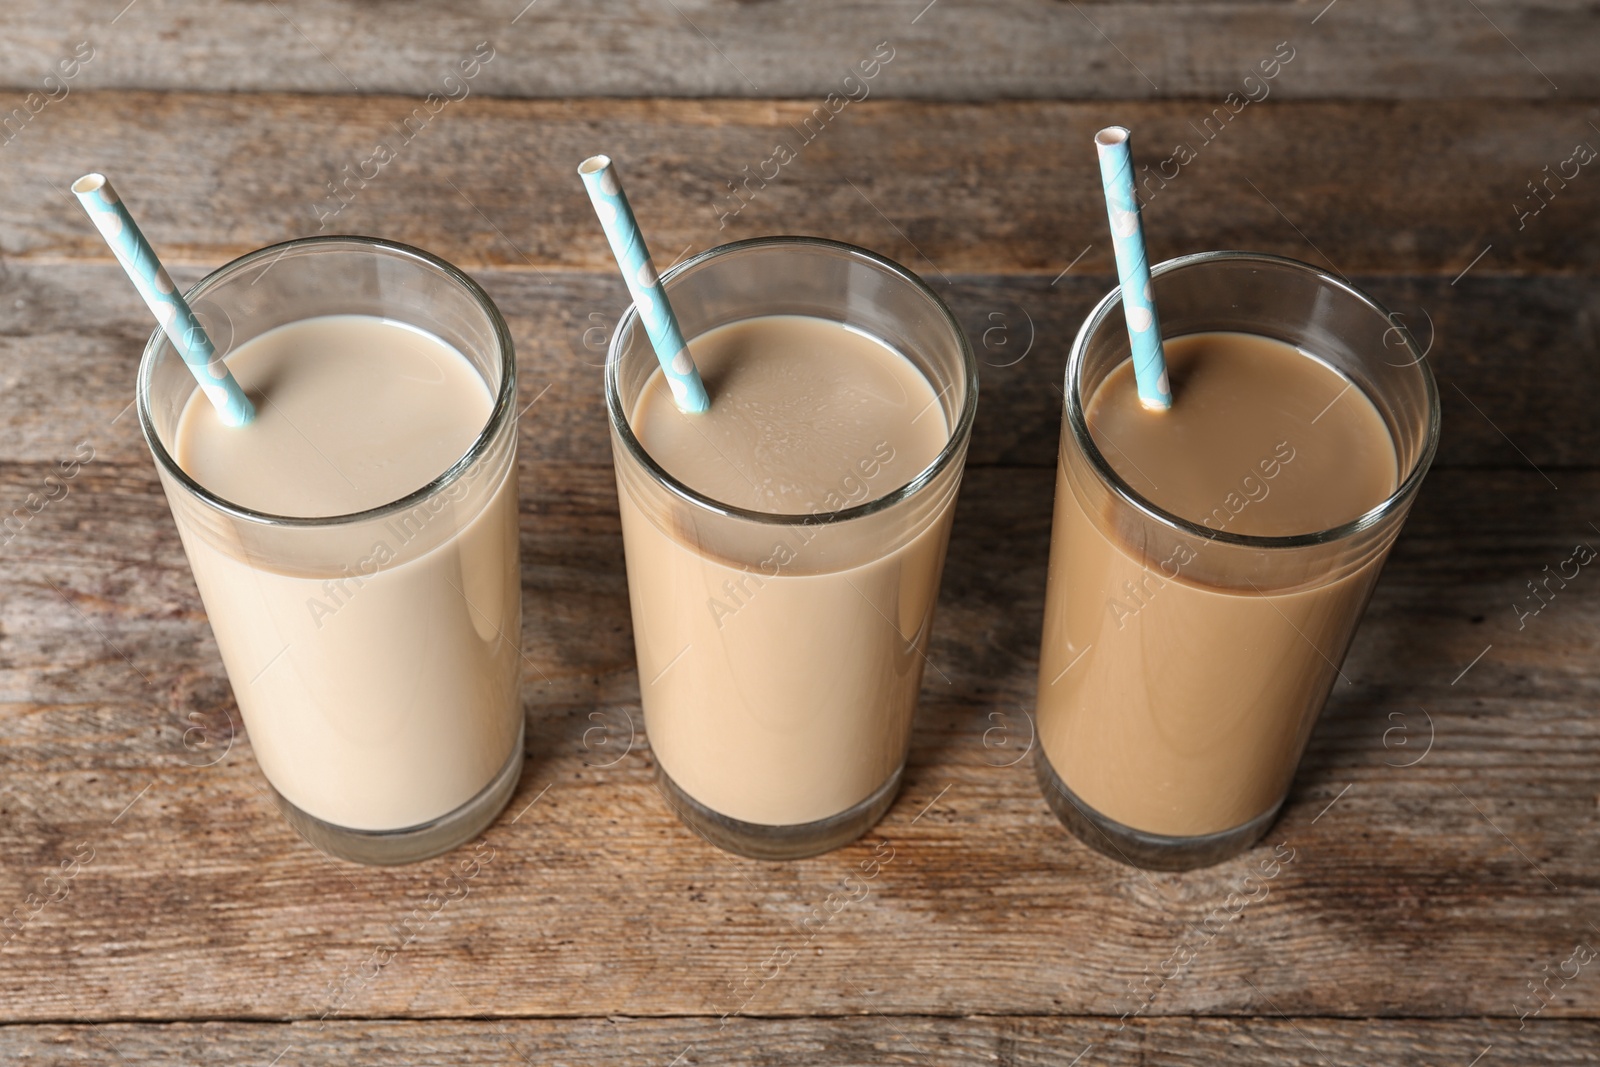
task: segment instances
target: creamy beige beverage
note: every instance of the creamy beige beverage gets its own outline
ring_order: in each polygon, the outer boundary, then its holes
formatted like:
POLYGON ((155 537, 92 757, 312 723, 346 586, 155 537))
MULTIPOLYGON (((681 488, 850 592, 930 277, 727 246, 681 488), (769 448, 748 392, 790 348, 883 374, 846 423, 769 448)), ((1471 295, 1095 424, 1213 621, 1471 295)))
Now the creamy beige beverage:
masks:
MULTIPOLYGON (((780 827, 830 818, 868 799, 894 775, 905 757, 949 528, 949 503, 895 544, 863 544, 849 523, 819 527, 750 524, 755 565, 728 560, 702 544, 694 529, 664 528, 621 478, 619 494, 642 697, 649 740, 661 767, 684 792, 717 813, 747 822, 780 827), (853 555, 869 562, 836 569, 826 561, 853 555)), ((629 423, 647 453, 669 473, 696 491, 727 505, 775 515, 818 515, 873 501, 909 483, 932 463, 950 438, 944 412, 927 380, 905 357, 880 342, 833 321, 775 314, 728 323, 694 338, 689 346, 711 396, 710 412, 687 416, 676 409, 658 370, 645 388, 629 423)))
MULTIPOLYGON (((258 761, 275 788, 301 810, 335 825, 364 831, 414 827, 456 810, 491 782, 512 755, 522 719, 517 689, 520 619, 514 464, 496 486, 473 487, 466 475, 433 497, 362 530, 337 573, 297 573, 287 565, 268 569, 222 529, 195 519, 178 526, 258 761)), ((393 502, 427 485, 464 456, 488 421, 493 399, 481 378, 454 347, 416 328, 371 316, 337 315, 291 322, 243 343, 228 358, 229 367, 256 404, 258 419, 244 428, 227 427, 198 391, 190 399, 177 427, 175 457, 185 472, 223 500, 258 511, 297 518, 347 515, 393 502)))
MULTIPOLYGON (((1307 580, 1289 591, 1260 589, 1246 567, 1219 583, 1194 580, 1204 553, 1218 549, 1198 537, 1149 557, 1145 547, 1118 538, 1111 509, 1062 455, 1058 475, 1038 698, 1039 735, 1052 768, 1085 805, 1133 829, 1159 835, 1203 835, 1233 829, 1271 810, 1283 795, 1382 565, 1382 554, 1337 581, 1307 580)), ((1085 406, 1091 435, 1110 465, 1137 494, 1172 514, 1215 530, 1267 537, 1313 533, 1353 520, 1384 501, 1397 488, 1397 454, 1380 414, 1362 391, 1327 365, 1275 340, 1240 333, 1208 333, 1170 339, 1164 344, 1175 397, 1171 411, 1156 414, 1140 407, 1130 362, 1112 372, 1085 406)))

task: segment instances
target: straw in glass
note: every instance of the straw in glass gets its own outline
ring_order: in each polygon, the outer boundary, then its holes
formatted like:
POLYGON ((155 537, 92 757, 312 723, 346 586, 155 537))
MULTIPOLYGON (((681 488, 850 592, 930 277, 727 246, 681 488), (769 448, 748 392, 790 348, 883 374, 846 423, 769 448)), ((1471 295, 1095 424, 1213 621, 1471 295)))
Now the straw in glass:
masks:
POLYGON ((602 226, 678 408, 688 414, 708 411, 710 401, 652 261, 611 159, 599 154, 581 163, 578 170, 602 226))
POLYGON ((1152 297, 1150 272, 1135 188, 1129 130, 1118 125, 1099 130, 1095 138, 1139 396, 1143 407, 1161 412, 1170 409, 1172 400, 1162 345, 1160 323, 1152 297))
POLYGON ((102 174, 92 173, 75 180, 71 189, 85 210, 209 400, 213 403, 224 423, 236 427, 248 424, 256 416, 254 407, 214 348, 210 339, 179 292, 108 179, 102 174))

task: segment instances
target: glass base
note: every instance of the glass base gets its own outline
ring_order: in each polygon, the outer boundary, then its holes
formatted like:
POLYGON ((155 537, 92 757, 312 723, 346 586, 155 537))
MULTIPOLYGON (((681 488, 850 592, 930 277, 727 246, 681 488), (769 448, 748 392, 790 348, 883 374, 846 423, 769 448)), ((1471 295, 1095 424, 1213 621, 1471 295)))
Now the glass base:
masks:
POLYGON ((1139 868, 1168 871, 1188 870, 1214 865, 1246 851, 1265 834, 1277 817, 1282 801, 1263 814, 1238 827, 1212 834, 1197 836, 1172 836, 1148 833, 1125 825, 1094 810, 1073 793, 1052 768, 1041 746, 1036 752, 1035 767, 1040 789, 1047 803, 1061 822, 1084 844, 1108 857, 1139 868))
POLYGON ((520 728, 510 757, 492 781, 474 797, 445 816, 416 826, 394 830, 370 831, 341 827, 312 816, 288 801, 274 788, 272 794, 287 822, 311 845, 336 858, 369 865, 398 865, 429 859, 474 839, 504 809, 518 784, 524 760, 524 727, 520 728))
POLYGON ((867 832, 881 819, 899 792, 903 774, 903 765, 868 798, 844 812, 821 820, 800 824, 774 825, 745 822, 716 812, 693 799, 674 782, 657 762, 657 780, 659 789, 684 824, 714 845, 726 851, 757 860, 790 860, 818 855, 851 843, 867 832))

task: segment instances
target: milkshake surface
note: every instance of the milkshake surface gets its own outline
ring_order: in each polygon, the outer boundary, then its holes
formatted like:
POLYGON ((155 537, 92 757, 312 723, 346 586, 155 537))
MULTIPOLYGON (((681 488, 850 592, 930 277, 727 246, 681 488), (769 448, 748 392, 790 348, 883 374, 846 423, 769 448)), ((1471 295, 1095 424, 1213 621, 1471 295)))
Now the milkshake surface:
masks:
MULTIPOLYGON (((1202 537, 1180 539, 1156 552, 1129 541, 1108 495, 1097 491, 1086 461, 1066 439, 1059 460, 1037 707, 1041 744, 1053 770, 1085 805, 1137 831, 1168 836, 1200 836, 1230 830, 1270 811, 1285 793, 1304 745, 1338 671, 1383 561, 1382 553, 1342 576, 1309 580, 1294 588, 1264 588, 1249 567, 1200 579, 1215 545, 1202 537)), ((1355 520, 1384 501, 1397 488, 1397 454, 1380 413, 1359 387, 1323 362, 1280 341, 1249 334, 1216 332, 1178 337, 1164 343, 1175 398, 1171 411, 1149 412, 1138 403, 1131 362, 1113 369, 1084 407, 1090 434, 1108 463, 1139 498, 1209 531, 1270 537, 1312 534, 1355 520)))
MULTIPOLYGON (((685 793, 719 814, 750 823, 784 827, 837 816, 870 797, 896 774, 905 758, 949 529, 948 501, 893 544, 873 544, 846 521, 827 528, 830 558, 853 558, 849 566, 833 566, 813 551, 819 528, 804 521, 748 525, 749 556, 736 559, 705 546, 692 524, 671 525, 619 477, 619 493, 643 707, 650 742, 663 770, 685 793)), ((726 323, 694 338, 689 346, 712 399, 709 412, 690 415, 678 411, 658 370, 646 384, 629 423, 645 451, 672 477, 716 503, 768 515, 818 517, 876 500, 910 483, 934 462, 949 439, 949 426, 935 390, 911 361, 879 340, 835 322, 799 315, 769 315, 726 323)))
MULTIPOLYGON (((340 559, 301 570, 266 565, 214 521, 179 522, 179 529, 257 758, 270 783, 289 801, 314 817, 351 830, 391 830, 415 827, 450 813, 482 790, 508 762, 520 730, 519 670, 520 604, 515 463, 465 476, 429 498, 380 521, 340 559), (486 494, 473 491, 472 476, 494 479, 486 494)), ((201 392, 194 392, 179 420, 172 453, 183 470, 213 494, 247 509, 294 518, 345 516, 395 502, 428 485, 464 457, 491 417, 492 395, 481 375, 449 343, 413 327, 373 316, 333 315, 287 323, 237 346, 226 362, 256 404, 257 418, 244 428, 224 425, 201 392)), ((168 488, 175 507, 202 512, 168 488)))

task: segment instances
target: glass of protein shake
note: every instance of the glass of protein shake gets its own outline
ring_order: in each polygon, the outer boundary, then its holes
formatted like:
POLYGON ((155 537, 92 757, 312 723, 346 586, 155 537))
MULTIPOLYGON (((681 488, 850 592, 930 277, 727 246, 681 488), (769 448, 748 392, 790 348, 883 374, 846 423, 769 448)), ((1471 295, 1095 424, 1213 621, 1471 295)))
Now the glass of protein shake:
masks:
POLYGON ((1181 869, 1214 863, 1246 849, 1266 832, 1284 800, 1303 748, 1333 685, 1375 582, 1435 452, 1440 418, 1435 382, 1412 338, 1376 301, 1344 281, 1301 262, 1242 252, 1211 252, 1168 261, 1152 271, 1173 400, 1170 411, 1145 410, 1134 385, 1120 289, 1094 308, 1072 346, 1067 375, 1037 701, 1040 787, 1055 812, 1086 844, 1123 861, 1150 868, 1181 869))
POLYGON ((258 412, 246 427, 225 426, 164 334, 154 334, 143 356, 136 393, 139 415, 259 764, 290 824, 323 851, 364 863, 401 863, 437 854, 473 837, 503 808, 515 786, 523 760, 514 355, 506 323, 483 290, 458 269, 416 248, 362 237, 317 237, 262 249, 224 266, 190 290, 189 303, 258 412))
POLYGON ((708 412, 685 414, 674 404, 635 308, 626 314, 612 338, 606 384, 643 709, 663 793, 685 823, 724 849, 759 858, 795 858, 851 842, 876 823, 896 795, 904 767, 952 515, 976 405, 975 360, 963 332, 941 300, 911 272, 871 252, 823 239, 780 237, 739 242, 707 251, 667 273, 663 282, 711 400, 708 412))

